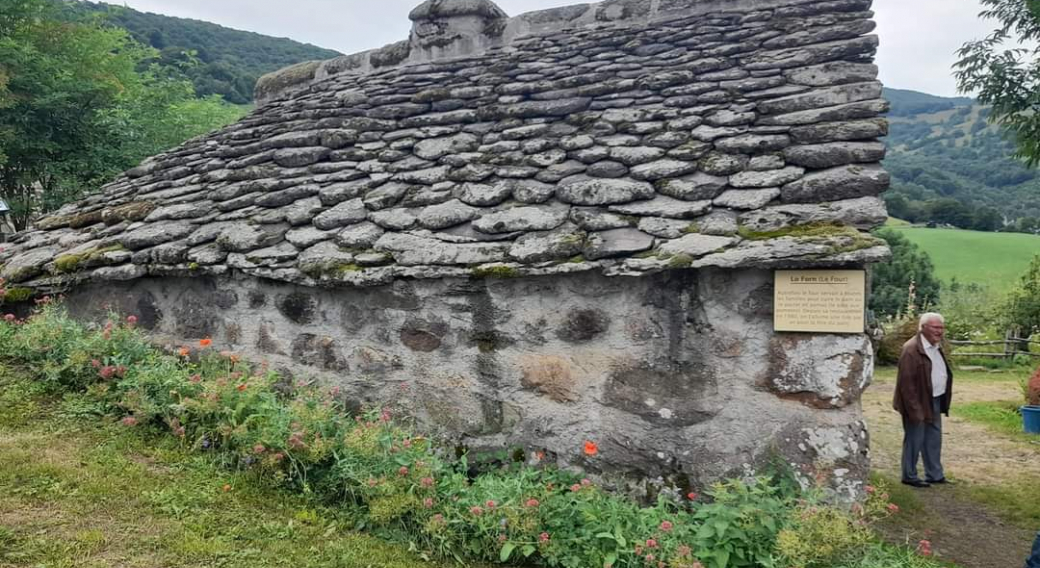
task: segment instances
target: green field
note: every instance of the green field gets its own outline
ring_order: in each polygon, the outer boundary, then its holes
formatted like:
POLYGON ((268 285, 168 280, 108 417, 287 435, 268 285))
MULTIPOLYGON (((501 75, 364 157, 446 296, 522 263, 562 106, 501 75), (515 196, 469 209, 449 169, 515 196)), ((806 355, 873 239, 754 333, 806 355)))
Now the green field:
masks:
POLYGON ((935 266, 937 276, 944 282, 954 278, 963 283, 974 282, 985 286, 994 292, 1003 293, 1009 291, 1018 281, 1027 268, 1034 255, 1040 254, 1040 236, 1015 233, 994 233, 949 229, 934 229, 894 225, 890 228, 897 230, 928 253, 935 266))

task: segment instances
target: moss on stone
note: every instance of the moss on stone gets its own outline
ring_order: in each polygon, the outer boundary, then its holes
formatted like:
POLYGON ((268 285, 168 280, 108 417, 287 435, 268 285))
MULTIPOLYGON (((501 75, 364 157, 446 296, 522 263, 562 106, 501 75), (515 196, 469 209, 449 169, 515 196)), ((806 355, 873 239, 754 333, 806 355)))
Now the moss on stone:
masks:
POLYGON ((300 267, 300 271, 314 279, 329 278, 339 278, 346 274, 364 270, 364 267, 353 263, 340 261, 327 261, 310 263, 300 267))
POLYGON ((886 244, 884 240, 857 231, 857 235, 850 235, 849 239, 841 243, 837 243, 831 246, 829 251, 831 255, 857 251, 878 246, 882 246, 886 244))
POLYGON ((54 262, 54 269, 55 273, 60 274, 70 273, 78 270, 85 259, 85 255, 79 254, 67 254, 58 257, 54 262))
POLYGON ((694 258, 687 254, 679 254, 670 258, 668 262, 668 267, 673 269, 684 268, 688 268, 692 265, 694 258))
POLYGON ((54 274, 65 274, 73 272, 85 267, 89 262, 93 261, 106 253, 125 250, 121 243, 108 246, 88 250, 78 254, 67 254, 57 257, 54 262, 54 274))
POLYGON ((662 254, 655 250, 648 250, 646 251, 640 252, 632 255, 632 258, 638 259, 657 258, 662 254))
POLYGON ((783 237, 804 238, 820 237, 857 236, 862 234, 853 227, 832 223, 814 223, 810 224, 791 226, 769 231, 755 231, 746 227, 738 227, 738 234, 745 239, 754 241, 775 239, 783 237))
POLYGON ((471 275, 476 278, 485 278, 506 279, 520 277, 520 272, 515 268, 510 266, 500 265, 495 265, 491 266, 479 266, 471 270, 471 275))
POLYGON ((690 223, 687 227, 683 228, 681 232, 685 234, 693 234, 700 233, 700 227, 695 223, 690 223))
POLYGON ((23 287, 13 287, 11 288, 7 288, 2 300, 6 303, 15 303, 27 301, 35 295, 32 289, 23 287))
POLYGON ((337 263, 330 266, 328 269, 329 274, 341 275, 345 273, 364 271, 364 267, 354 263, 337 263))

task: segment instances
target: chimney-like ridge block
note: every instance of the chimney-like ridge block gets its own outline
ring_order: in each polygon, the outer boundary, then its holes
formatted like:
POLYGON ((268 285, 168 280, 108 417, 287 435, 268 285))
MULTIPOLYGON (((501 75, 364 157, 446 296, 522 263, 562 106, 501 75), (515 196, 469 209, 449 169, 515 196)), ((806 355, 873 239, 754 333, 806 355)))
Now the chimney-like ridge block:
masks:
POLYGON ((67 287, 79 281, 132 279, 147 274, 213 275, 236 273, 312 286, 377 286, 399 279, 465 277, 485 274, 527 276, 596 271, 609 275, 640 275, 681 268, 859 266, 886 258, 887 248, 867 232, 887 219, 880 195, 890 182, 883 168, 886 104, 872 59, 877 46, 869 0, 616 0, 533 12, 510 18, 489 0, 430 0, 413 9, 411 39, 376 50, 292 67, 257 83, 262 104, 242 121, 148 159, 96 193, 46 217, 0 252, 0 277, 38 289, 67 287))

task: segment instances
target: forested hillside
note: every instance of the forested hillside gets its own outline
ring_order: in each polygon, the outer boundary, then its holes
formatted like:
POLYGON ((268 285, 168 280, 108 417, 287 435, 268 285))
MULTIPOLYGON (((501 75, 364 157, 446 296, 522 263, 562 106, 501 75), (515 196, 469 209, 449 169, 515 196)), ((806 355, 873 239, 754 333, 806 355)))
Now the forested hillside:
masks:
POLYGON ((302 61, 328 59, 339 56, 338 52, 291 40, 231 29, 211 23, 142 12, 120 6, 84 1, 78 4, 82 10, 100 14, 110 22, 127 30, 135 40, 159 50, 159 63, 163 65, 178 65, 192 81, 199 97, 217 93, 233 104, 244 104, 252 101, 253 87, 258 76, 302 61))
POLYGON ((884 164, 893 175, 893 185, 886 198, 892 216, 916 222, 933 222, 987 231, 1008 230, 1035 232, 1040 228, 1040 184, 1036 171, 1027 168, 1013 157, 1014 147, 999 128, 986 124, 988 110, 967 98, 944 98, 911 91, 886 89, 886 98, 892 103, 890 135, 886 140, 890 150, 884 164))

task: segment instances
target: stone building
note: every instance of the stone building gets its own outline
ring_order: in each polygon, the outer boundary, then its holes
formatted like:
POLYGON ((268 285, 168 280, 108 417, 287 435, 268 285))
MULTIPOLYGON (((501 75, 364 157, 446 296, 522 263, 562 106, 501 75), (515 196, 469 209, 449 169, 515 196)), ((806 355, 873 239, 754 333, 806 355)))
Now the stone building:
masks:
POLYGON ((773 269, 783 267, 863 267, 885 258, 888 249, 866 231, 886 220, 881 194, 890 180, 881 167, 886 108, 872 59, 877 43, 869 0, 609 0, 509 17, 489 0, 429 0, 413 10, 409 40, 329 61, 301 64, 260 79, 257 110, 240 122, 144 161, 99 192, 50 215, 0 253, 1 274, 11 285, 67 293, 76 315, 94 318, 108 305, 133 314, 159 337, 178 343, 211 336, 216 345, 272 366, 341 385, 359 401, 393 403, 430 428, 477 448, 518 446, 594 472, 659 477, 700 487, 711 480, 752 470, 776 454, 802 469, 820 471, 844 496, 858 493, 868 466, 867 439, 858 400, 873 371, 867 336, 777 333, 772 328, 773 269), (580 452, 584 440, 597 441, 601 453, 593 459, 580 452))

